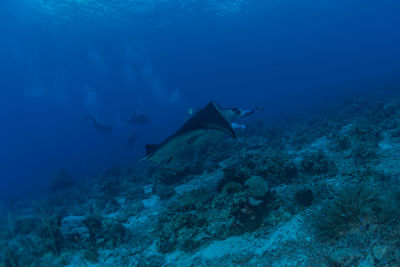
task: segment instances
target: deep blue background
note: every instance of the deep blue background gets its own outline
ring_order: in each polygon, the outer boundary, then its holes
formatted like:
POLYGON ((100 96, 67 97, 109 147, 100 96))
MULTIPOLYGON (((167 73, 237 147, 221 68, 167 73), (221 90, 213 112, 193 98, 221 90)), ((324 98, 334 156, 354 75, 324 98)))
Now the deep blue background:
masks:
POLYGON ((223 106, 264 107, 266 120, 284 112, 303 112, 327 103, 327 99, 334 100, 354 90, 368 90, 381 86, 396 86, 400 69, 400 1, 264 1, 250 0, 236 13, 218 14, 207 6, 206 1, 200 1, 190 9, 175 5, 163 6, 141 13, 119 9, 119 17, 88 17, 79 13, 77 7, 66 8, 61 14, 48 14, 35 5, 35 1, 21 0, 3 0, 0 4, 0 114, 0 199, 11 197, 30 197, 45 190, 54 171, 62 167, 67 169, 76 177, 92 176, 100 173, 109 166, 127 164, 144 154, 144 143, 158 142, 182 123, 188 108, 202 106, 210 100, 217 100, 223 106), (152 123, 144 127, 132 127, 123 123, 129 116, 131 106, 151 117, 152 123), (91 112, 115 128, 111 135, 97 131, 82 116, 91 112), (138 142, 132 151, 122 147, 131 132, 138 132, 138 142))

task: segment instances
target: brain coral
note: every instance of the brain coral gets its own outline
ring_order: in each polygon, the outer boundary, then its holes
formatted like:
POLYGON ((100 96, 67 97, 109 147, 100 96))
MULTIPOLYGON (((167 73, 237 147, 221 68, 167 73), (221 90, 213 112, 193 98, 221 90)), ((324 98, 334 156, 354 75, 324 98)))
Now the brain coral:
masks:
POLYGON ((248 179, 245 183, 245 184, 248 188, 250 195, 256 198, 261 198, 265 196, 268 192, 269 188, 267 183, 262 177, 258 176, 252 176, 252 177, 248 179))

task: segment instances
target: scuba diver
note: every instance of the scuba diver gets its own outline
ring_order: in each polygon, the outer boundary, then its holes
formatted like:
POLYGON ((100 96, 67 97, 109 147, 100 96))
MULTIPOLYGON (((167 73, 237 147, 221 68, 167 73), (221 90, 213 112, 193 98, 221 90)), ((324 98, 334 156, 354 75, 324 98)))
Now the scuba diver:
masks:
POLYGON ((150 122, 150 120, 148 116, 144 114, 139 114, 137 115, 134 109, 135 108, 131 108, 132 112, 131 116, 129 120, 127 120, 127 123, 129 123, 133 125, 142 125, 146 124, 150 122))
POLYGON ((92 120, 95 128, 100 131, 105 132, 110 132, 112 131, 112 127, 107 125, 100 121, 92 114, 86 114, 88 115, 84 115, 84 118, 92 120))

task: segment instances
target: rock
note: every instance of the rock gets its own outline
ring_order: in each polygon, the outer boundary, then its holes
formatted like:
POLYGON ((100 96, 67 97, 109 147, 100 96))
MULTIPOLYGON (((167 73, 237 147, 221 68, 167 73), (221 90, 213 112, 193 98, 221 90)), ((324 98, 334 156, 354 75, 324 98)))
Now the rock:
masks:
POLYGON ((116 222, 113 220, 109 220, 105 225, 105 229, 107 229, 107 230, 103 235, 102 237, 106 240, 106 247, 110 248, 111 249, 116 247, 127 242, 127 241, 130 237, 129 233, 126 228, 122 223, 116 222))
POLYGON ((229 182, 223 187, 222 192, 224 194, 232 194, 240 191, 244 188, 243 187, 240 183, 236 182, 229 182))
POLYGON ((175 195, 176 193, 175 189, 173 186, 169 186, 162 183, 158 183, 154 186, 153 190, 153 194, 154 192, 161 200, 168 199, 175 195))
POLYGON ((389 251, 390 251, 390 247, 388 246, 375 246, 372 251, 373 254, 375 259, 379 261, 380 261, 385 257, 386 257, 389 251))
POLYGON ((136 200, 143 200, 146 196, 146 194, 143 188, 143 187, 137 185, 133 185, 135 186, 129 188, 129 195, 127 197, 129 201, 136 200))
POLYGON ((295 198, 298 204, 302 205, 307 207, 311 205, 313 201, 314 195, 313 197, 313 192, 309 189, 303 189, 305 190, 301 190, 296 193, 295 198))
POLYGON ((396 114, 397 110, 398 110, 398 106, 396 104, 392 103, 390 103, 386 104, 383 108, 383 112, 386 117, 389 118, 396 114))
POLYGON ((15 228, 15 232, 19 234, 26 235, 32 232, 33 231, 37 230, 37 226, 39 221, 39 219, 34 216, 30 215, 26 215, 24 216, 18 217, 14 220, 15 228))
POLYGON ((134 202, 127 206, 129 211, 129 215, 131 216, 135 216, 141 212, 144 208, 144 205, 142 201, 137 201, 135 202, 134 202))
POLYGON ((98 262, 98 251, 94 249, 89 249, 84 252, 85 259, 92 263, 94 263, 98 262))
POLYGON ((245 182, 245 184, 248 188, 250 195, 254 197, 255 198, 262 198, 268 193, 269 189, 267 182, 261 177, 259 176, 253 176, 245 182))
POLYGON ((89 234, 89 229, 85 226, 84 221, 85 217, 83 216, 67 216, 63 218, 62 217, 61 223, 60 232, 63 238, 74 242, 77 237, 80 241, 84 242, 88 240, 89 240, 90 235, 89 234))
POLYGON ((307 154, 304 157, 300 163, 302 171, 308 174, 315 175, 320 175, 326 173, 333 170, 334 168, 334 162, 330 160, 324 150, 320 149, 320 150, 307 154))
POLYGON ((124 209, 119 212, 116 216, 116 220, 119 222, 124 223, 131 217, 133 217, 138 216, 143 209, 144 209, 144 205, 142 201, 135 201, 137 202, 128 203, 130 204, 126 205, 124 209))
POLYGON ((261 200, 257 200, 252 197, 249 197, 249 204, 253 207, 257 206, 263 203, 263 201, 261 200))
POLYGON ((359 266, 362 267, 377 266, 381 266, 377 263, 382 263, 382 261, 384 262, 389 256, 391 249, 389 246, 379 245, 381 246, 375 246, 372 250, 367 256, 360 264, 359 266))
POLYGON ((343 249, 338 249, 334 251, 331 255, 329 259, 330 261, 330 265, 328 266, 352 266, 354 262, 356 262, 360 259, 362 255, 357 251, 353 250, 350 250, 342 248, 343 249))

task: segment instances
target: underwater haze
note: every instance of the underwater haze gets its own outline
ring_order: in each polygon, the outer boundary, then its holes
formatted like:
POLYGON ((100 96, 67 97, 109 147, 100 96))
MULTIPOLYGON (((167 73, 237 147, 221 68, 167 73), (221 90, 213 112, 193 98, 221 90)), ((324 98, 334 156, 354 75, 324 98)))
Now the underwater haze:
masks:
POLYGON ((400 0, 0 0, 0 267, 31 266, 103 267, 112 266, 156 267, 199 267, 340 266, 385 267, 400 266, 400 0))
POLYGON ((183 123, 190 107, 196 109, 215 99, 222 107, 263 108, 263 112, 255 115, 266 120, 275 120, 282 114, 300 114, 312 112, 353 92, 367 91, 381 86, 388 87, 397 82, 400 71, 400 1, 262 0, 190 0, 186 1, 176 0, 2 0, 0 4, 0 114, 1 118, 0 145, 0 196, 1 200, 29 198, 48 191, 53 174, 62 167, 77 179, 96 176, 113 165, 124 166, 145 155, 144 144, 159 142, 183 123), (139 114, 145 114, 151 121, 145 125, 127 125, 132 108, 139 114), (113 128, 111 132, 98 131, 84 115, 93 114, 97 119, 113 128), (138 139, 128 149, 125 144, 133 132, 138 139))

